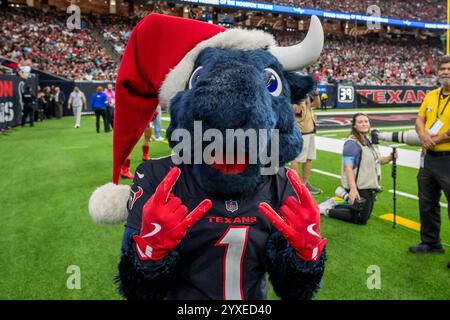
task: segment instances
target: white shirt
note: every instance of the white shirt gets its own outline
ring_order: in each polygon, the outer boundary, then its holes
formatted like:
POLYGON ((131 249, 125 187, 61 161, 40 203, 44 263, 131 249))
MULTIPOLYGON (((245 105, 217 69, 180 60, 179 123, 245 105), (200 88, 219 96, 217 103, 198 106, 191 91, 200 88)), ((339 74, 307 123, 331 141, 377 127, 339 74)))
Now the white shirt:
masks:
POLYGON ((84 93, 80 91, 77 92, 73 91, 70 95, 69 100, 69 104, 70 104, 74 107, 81 107, 86 103, 86 99, 84 93))

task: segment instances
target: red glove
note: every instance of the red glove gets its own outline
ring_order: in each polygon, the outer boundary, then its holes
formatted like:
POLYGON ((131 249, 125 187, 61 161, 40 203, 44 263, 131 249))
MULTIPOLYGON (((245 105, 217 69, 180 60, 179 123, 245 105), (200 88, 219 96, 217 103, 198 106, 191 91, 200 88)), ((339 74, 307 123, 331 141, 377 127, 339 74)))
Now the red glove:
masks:
POLYGON ((146 203, 143 208, 142 217, 142 224, 140 234, 132 236, 136 245, 136 249, 140 260, 160 260, 176 246, 177 246, 184 236, 189 228, 193 226, 212 206, 211 200, 207 199, 203 200, 192 212, 187 215, 188 211, 187 207, 183 205, 180 198, 174 196, 170 191, 180 176, 181 171, 178 167, 173 167, 161 182, 152 196, 146 203))
POLYGON ((287 170, 287 178, 293 187, 299 201, 292 196, 286 198, 279 210, 281 216, 276 213, 269 204, 264 202, 259 205, 259 209, 280 232, 295 250, 298 257, 306 261, 315 261, 320 257, 327 240, 320 237, 320 212, 316 202, 302 182, 296 171, 292 170, 287 170))

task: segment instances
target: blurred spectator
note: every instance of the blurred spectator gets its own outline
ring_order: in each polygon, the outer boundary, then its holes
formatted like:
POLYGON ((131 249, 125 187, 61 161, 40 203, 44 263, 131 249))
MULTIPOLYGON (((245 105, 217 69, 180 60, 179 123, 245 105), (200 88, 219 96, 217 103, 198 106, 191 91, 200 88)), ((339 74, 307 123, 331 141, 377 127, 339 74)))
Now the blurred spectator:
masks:
POLYGON ((106 114, 107 120, 111 127, 112 128, 114 128, 114 122, 115 102, 115 91, 112 84, 110 82, 104 92, 107 98, 108 102, 108 104, 106 108, 106 114))
POLYGON ((32 92, 30 86, 25 84, 24 91, 22 94, 23 111, 22 120, 22 124, 21 122, 22 128, 25 124, 28 117, 30 126, 34 126, 34 108, 36 97, 32 92))
POLYGON ((320 97, 321 103, 321 108, 322 112, 324 109, 326 112, 328 100, 329 98, 327 93, 325 92, 323 92, 320 97))
POLYGON ((162 110, 160 105, 158 105, 155 111, 156 115, 153 120, 152 123, 155 133, 155 140, 158 141, 163 141, 164 139, 161 135, 161 118, 162 110))
POLYGON ((31 73, 31 62, 28 58, 27 60, 25 60, 20 64, 19 64, 17 72, 20 77, 25 80, 29 78, 31 73))
POLYGON ((65 95, 62 91, 61 92, 59 87, 54 87, 54 89, 51 95, 50 101, 51 101, 53 112, 57 119, 61 119, 63 115, 63 106, 65 102, 65 95))
POLYGON ((106 107, 108 104, 108 100, 106 96, 103 92, 103 87, 99 86, 96 91, 92 96, 91 99, 91 109, 95 112, 96 116, 96 130, 98 134, 100 131, 100 116, 102 117, 104 125, 104 132, 108 132, 110 131, 109 126, 106 115, 106 107))
POLYGON ((45 106, 46 102, 45 97, 45 93, 39 88, 38 87, 37 100, 37 106, 35 112, 35 118, 37 122, 41 122, 44 120, 45 114, 45 106))
POLYGON ((46 86, 43 91, 43 95, 41 99, 43 104, 44 113, 44 117, 47 119, 51 119, 54 115, 53 109, 53 105, 51 101, 51 88, 48 86, 46 86))
POLYGON ((69 111, 72 108, 75 119, 75 123, 74 128, 80 128, 81 113, 82 109, 86 110, 86 99, 84 93, 80 90, 78 86, 75 86, 69 97, 68 103, 68 107, 69 111))

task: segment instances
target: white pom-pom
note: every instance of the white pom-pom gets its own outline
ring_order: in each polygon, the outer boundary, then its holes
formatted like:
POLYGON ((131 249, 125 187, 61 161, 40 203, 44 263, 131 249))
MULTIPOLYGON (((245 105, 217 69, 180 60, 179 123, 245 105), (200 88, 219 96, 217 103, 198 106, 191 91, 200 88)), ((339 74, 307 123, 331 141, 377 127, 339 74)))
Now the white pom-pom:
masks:
POLYGON ((130 185, 116 185, 112 183, 108 183, 96 189, 92 194, 89 201, 89 212, 94 222, 101 224, 118 224, 123 223, 126 221, 128 214, 127 207, 127 203, 130 193, 130 185))

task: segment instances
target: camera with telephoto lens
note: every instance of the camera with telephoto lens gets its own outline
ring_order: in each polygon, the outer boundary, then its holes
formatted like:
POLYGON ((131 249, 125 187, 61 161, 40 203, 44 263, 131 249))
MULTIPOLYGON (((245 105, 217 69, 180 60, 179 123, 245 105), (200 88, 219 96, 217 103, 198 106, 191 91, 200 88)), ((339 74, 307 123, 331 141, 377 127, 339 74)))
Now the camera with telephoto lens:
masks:
POLYGON ((379 144, 379 141, 392 142, 401 143, 406 144, 412 146, 421 146, 421 142, 415 130, 402 131, 398 132, 380 132, 377 129, 373 129, 371 133, 371 140, 373 144, 379 144))
POLYGON ((336 188, 335 192, 335 196, 339 197, 347 201, 349 200, 349 195, 347 191, 341 186, 340 186, 336 188))
MULTIPOLYGON (((362 211, 364 208, 367 201, 365 198, 361 197, 359 198, 361 199, 355 199, 355 200, 352 205, 355 211, 362 211)), ((340 186, 336 188, 335 192, 335 196, 339 197, 343 199, 348 202, 349 200, 349 195, 347 191, 341 186, 340 186)))

